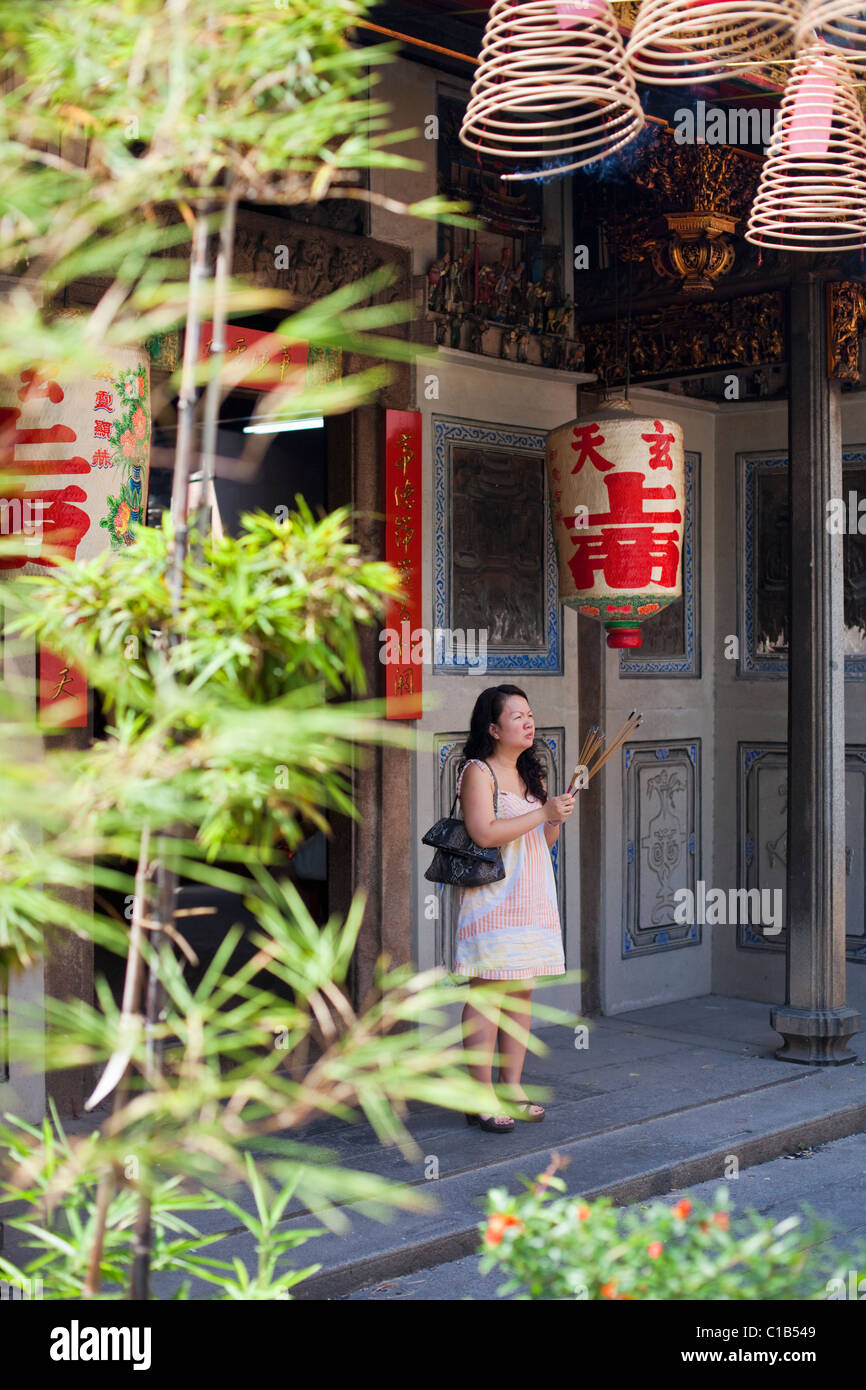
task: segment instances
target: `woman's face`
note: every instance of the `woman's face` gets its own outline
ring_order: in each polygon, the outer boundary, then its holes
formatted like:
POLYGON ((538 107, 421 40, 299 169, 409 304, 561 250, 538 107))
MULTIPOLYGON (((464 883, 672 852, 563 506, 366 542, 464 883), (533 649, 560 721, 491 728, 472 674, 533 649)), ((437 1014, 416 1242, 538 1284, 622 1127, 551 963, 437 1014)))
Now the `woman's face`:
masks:
POLYGON ((510 695, 506 699, 498 721, 490 726, 494 737, 501 748, 515 751, 518 755, 532 746, 535 736, 535 727, 534 718, 529 704, 525 698, 520 696, 510 695))

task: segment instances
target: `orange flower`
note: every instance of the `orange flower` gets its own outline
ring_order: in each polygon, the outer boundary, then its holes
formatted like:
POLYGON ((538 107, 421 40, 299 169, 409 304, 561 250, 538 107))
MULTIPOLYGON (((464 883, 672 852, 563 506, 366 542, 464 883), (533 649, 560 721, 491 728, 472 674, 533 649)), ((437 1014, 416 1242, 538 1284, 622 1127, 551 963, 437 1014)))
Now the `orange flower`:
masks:
POLYGON ((591 1213, 590 1207, 582 1203, 577 1206, 577 1219, 582 1222, 586 1220, 590 1217, 591 1213))
POLYGON ((674 1205, 672 1209, 675 1216, 684 1219, 688 1216, 692 1209, 692 1204, 688 1198, 683 1198, 674 1205))
POLYGON ((603 1285, 600 1291, 603 1298, 610 1299, 616 1299, 616 1289, 617 1285, 615 1279, 603 1285))
POLYGON ((729 1231, 730 1220, 728 1212, 723 1211, 714 1213, 712 1219, 714 1224, 724 1231, 729 1231))
POLYGON ((126 501, 121 501, 114 518, 114 528, 116 533, 121 535, 125 533, 129 524, 131 513, 130 507, 126 501))
POLYGON ((144 439, 147 427, 147 417, 139 406, 135 411, 132 417, 132 423, 134 434, 137 439, 144 439))
POLYGON ((144 378, 140 375, 136 377, 138 398, 142 398, 144 395, 144 378))
POLYGON ((134 457, 136 445, 135 439, 131 431, 126 430, 121 437, 121 445, 124 456, 128 458, 134 457))
POLYGON ((656 1259, 661 1255, 663 1247, 662 1243, 658 1241, 655 1241, 648 1246, 648 1253, 651 1259, 656 1259))
POLYGON ((513 1215, 502 1213, 494 1213, 489 1219, 483 1242, 489 1245, 499 1245, 502 1241, 506 1229, 515 1228, 515 1233, 519 1233, 525 1229, 523 1222, 513 1215))

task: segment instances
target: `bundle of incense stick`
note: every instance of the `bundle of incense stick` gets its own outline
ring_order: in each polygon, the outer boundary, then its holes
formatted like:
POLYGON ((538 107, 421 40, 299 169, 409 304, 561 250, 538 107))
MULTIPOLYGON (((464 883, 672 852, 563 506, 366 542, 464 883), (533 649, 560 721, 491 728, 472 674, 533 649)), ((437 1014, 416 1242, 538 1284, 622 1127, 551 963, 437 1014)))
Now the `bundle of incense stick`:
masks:
POLYGON ((591 726, 581 747, 578 759, 569 782, 567 793, 573 795, 581 770, 586 770, 588 781, 595 775, 622 745, 635 729, 642 723, 643 715, 633 710, 607 746, 604 732, 596 725, 591 726))

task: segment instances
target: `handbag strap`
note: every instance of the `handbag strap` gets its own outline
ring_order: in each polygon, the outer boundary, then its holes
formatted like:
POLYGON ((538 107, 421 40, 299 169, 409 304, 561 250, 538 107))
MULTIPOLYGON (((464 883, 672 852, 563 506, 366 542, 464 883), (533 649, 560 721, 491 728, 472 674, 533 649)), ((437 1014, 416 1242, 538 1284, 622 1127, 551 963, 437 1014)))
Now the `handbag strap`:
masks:
MULTIPOLYGON (((498 815, 498 784, 495 773, 485 760, 472 760, 475 761, 483 761, 484 765, 490 773, 493 778, 494 784, 494 815, 498 815)), ((455 791, 455 794, 450 813, 449 818, 453 818, 457 803, 459 793, 455 791)))

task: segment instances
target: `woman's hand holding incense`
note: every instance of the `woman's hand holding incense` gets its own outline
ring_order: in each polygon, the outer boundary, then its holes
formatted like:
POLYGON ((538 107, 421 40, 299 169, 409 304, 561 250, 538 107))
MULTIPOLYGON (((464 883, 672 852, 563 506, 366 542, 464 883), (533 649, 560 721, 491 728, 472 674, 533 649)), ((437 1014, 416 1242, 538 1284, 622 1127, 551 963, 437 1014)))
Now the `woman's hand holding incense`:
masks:
POLYGON ((545 802, 546 820, 550 823, 556 825, 562 824, 573 812, 575 804, 575 796, 567 792, 559 796, 550 798, 545 802))

